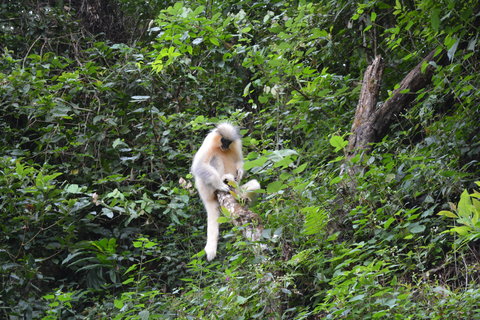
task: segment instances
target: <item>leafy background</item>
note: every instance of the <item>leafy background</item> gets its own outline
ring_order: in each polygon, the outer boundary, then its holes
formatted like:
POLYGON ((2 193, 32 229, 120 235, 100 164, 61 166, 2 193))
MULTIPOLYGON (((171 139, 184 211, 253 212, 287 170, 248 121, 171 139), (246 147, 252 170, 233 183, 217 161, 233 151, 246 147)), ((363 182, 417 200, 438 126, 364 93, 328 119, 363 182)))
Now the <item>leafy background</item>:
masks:
POLYGON ((475 319, 479 318, 480 227, 479 180, 480 61, 478 56, 479 4, 475 1, 373 1, 151 1, 123 0, 35 1, 3 1, 0 5, 0 111, 0 314, 7 319, 475 319), (209 264, 204 257, 205 215, 189 174, 191 159, 206 133, 220 120, 230 120, 242 126, 247 175, 260 180, 264 190, 252 209, 262 216, 265 228, 261 253, 229 223, 223 223, 218 258, 209 264), (358 99, 363 72, 375 55, 381 54, 386 64, 379 101, 385 101, 407 73, 434 48, 446 50, 449 64, 437 67, 431 84, 420 91, 408 109, 394 120, 387 135, 366 154, 350 161, 365 168, 358 176, 348 176, 342 169, 346 162, 344 150, 358 99))

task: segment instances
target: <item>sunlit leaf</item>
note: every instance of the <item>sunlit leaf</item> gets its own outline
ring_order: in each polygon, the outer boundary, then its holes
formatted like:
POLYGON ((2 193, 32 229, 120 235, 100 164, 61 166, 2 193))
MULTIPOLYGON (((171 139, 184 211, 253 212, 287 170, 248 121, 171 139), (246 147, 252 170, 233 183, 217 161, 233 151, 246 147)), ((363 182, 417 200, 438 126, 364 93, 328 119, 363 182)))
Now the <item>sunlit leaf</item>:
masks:
POLYGON ((344 140, 343 137, 339 136, 332 136, 329 141, 330 145, 331 145, 335 148, 335 152, 337 152, 341 150, 346 146, 348 145, 348 141, 344 140))

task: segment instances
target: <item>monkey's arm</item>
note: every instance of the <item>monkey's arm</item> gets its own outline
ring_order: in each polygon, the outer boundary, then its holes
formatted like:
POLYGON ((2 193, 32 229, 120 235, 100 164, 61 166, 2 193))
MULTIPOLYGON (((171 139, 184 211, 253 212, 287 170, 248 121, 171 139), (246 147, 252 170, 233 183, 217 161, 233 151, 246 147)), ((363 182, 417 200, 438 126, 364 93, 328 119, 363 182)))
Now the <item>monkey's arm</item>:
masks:
POLYGON ((229 191, 229 187, 224 183, 223 178, 219 174, 216 168, 209 164, 204 162, 195 163, 192 167, 192 172, 196 179, 200 180, 206 185, 210 186, 212 189, 216 190, 225 191, 225 192, 229 191))

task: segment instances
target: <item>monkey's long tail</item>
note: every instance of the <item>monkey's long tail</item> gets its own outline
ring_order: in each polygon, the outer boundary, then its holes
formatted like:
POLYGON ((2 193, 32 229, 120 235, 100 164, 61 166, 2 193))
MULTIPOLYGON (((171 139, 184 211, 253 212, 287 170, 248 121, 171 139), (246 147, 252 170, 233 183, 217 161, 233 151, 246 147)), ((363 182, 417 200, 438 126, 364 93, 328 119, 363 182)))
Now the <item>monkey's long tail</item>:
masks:
POLYGON ((207 201, 203 201, 207 212, 207 242, 204 250, 205 250, 208 262, 215 258, 217 250, 219 231, 219 222, 218 224, 219 213, 218 202, 215 200, 211 200, 207 201))

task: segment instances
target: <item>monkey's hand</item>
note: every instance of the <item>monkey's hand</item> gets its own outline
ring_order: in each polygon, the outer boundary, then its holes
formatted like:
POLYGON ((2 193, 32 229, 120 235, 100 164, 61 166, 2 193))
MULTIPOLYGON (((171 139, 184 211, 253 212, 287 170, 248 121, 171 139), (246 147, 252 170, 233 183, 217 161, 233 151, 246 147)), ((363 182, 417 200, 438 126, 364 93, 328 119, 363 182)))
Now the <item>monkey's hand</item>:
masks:
POLYGON ((221 180, 223 183, 222 185, 217 188, 217 190, 221 191, 228 192, 231 190, 231 187, 229 183, 230 182, 235 180, 234 176, 231 174, 224 174, 221 179, 221 180))
POLYGON ((236 183, 240 183, 243 176, 244 172, 243 168, 238 168, 237 171, 235 179, 238 182, 236 183))
POLYGON ((227 184, 231 181, 235 181, 235 177, 231 174, 224 174, 222 177, 222 181, 227 184))
POLYGON ((228 184, 223 183, 216 188, 217 191, 228 192, 230 191, 230 188, 228 184))

